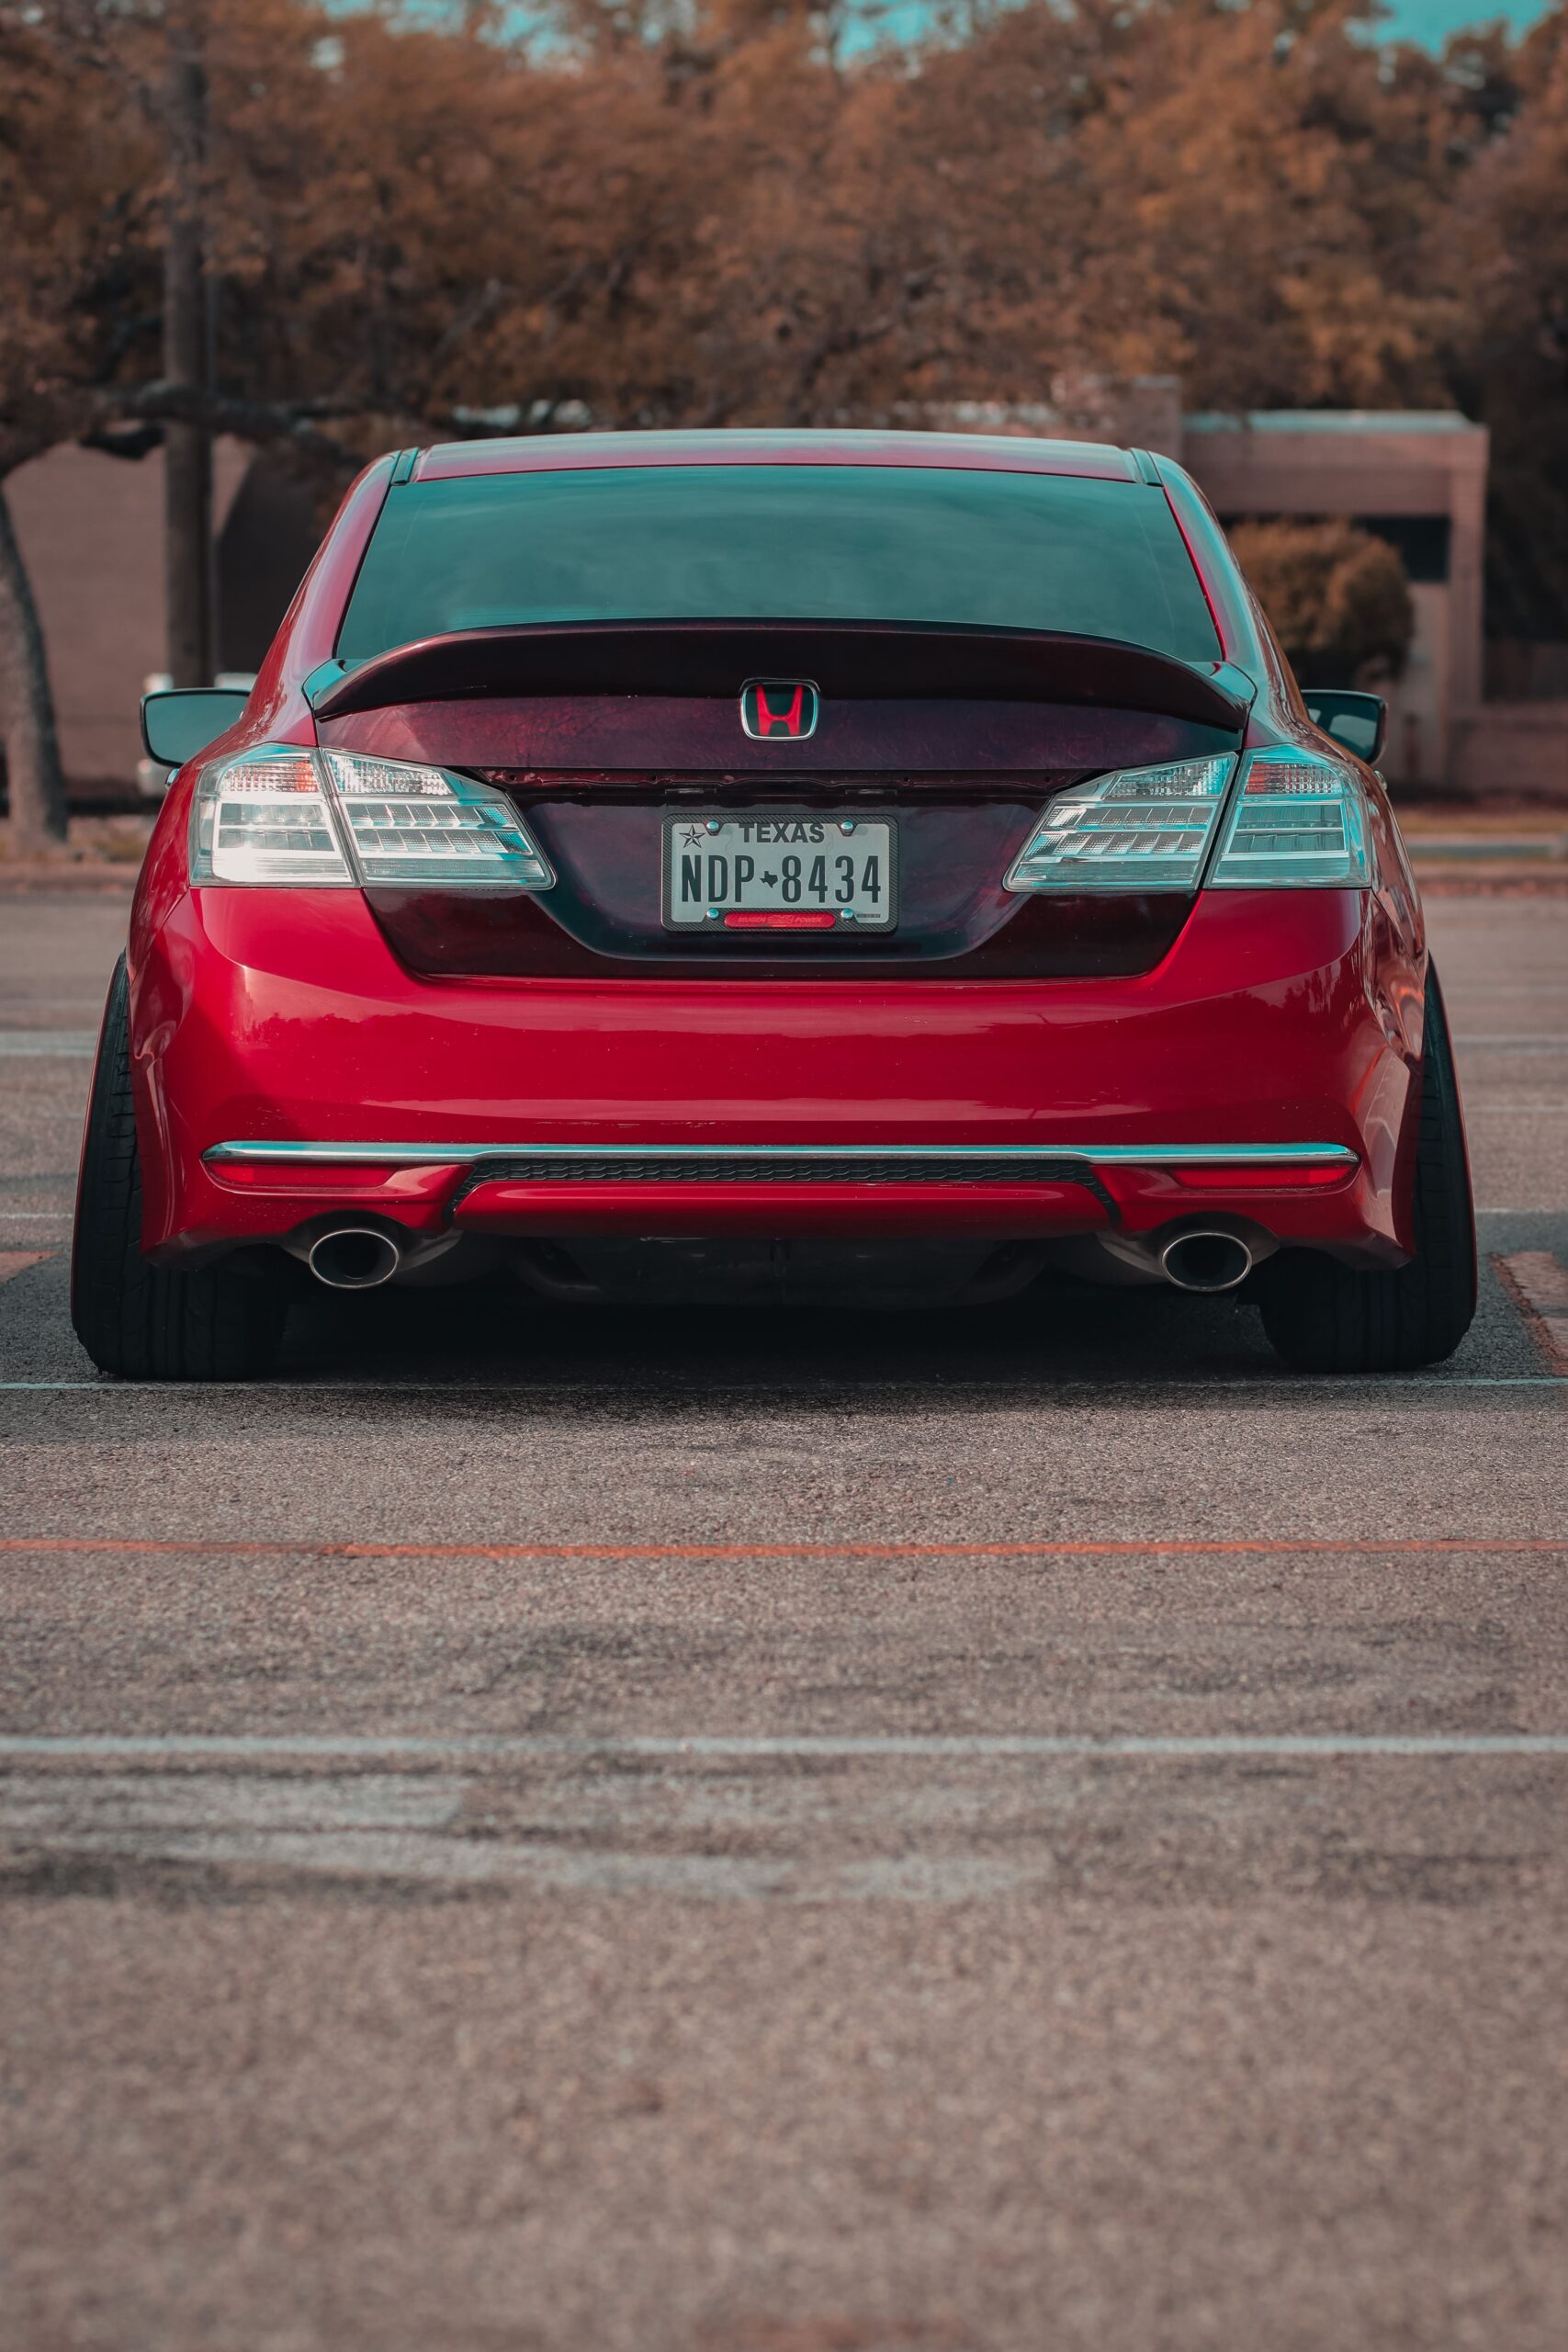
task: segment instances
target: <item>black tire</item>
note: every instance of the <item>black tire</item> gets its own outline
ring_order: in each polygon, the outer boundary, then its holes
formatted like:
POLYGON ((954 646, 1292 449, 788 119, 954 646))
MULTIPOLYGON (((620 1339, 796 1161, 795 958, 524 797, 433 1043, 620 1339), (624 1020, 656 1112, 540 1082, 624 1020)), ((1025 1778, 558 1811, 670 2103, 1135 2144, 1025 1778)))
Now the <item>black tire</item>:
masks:
POLYGON ((110 985, 87 1117, 76 1203, 72 1264, 71 1315, 76 1336, 99 1370, 133 1379, 231 1380, 265 1374, 275 1360, 287 1313, 287 1295, 280 1283, 225 1265, 186 1272, 160 1268, 141 1251, 141 1187, 130 1074, 127 968, 122 956, 110 985))
POLYGON ((1408 1264, 1395 1271, 1359 1272, 1310 1250, 1284 1249, 1259 1268, 1256 1283, 1266 1333, 1277 1351, 1293 1369, 1314 1373, 1380 1373, 1413 1370, 1448 1358, 1461 1341, 1474 1316, 1477 1286, 1474 1220, 1467 1152, 1446 1018, 1436 973, 1429 967, 1414 1197, 1415 1254, 1408 1264))

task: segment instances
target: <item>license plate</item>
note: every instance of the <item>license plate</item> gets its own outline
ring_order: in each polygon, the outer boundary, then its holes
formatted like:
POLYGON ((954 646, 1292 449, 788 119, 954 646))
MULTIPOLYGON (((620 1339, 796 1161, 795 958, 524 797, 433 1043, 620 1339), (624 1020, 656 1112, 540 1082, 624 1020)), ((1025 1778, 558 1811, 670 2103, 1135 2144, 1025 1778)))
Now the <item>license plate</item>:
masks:
POLYGON ((694 812, 665 819, 663 835, 663 920, 668 928, 821 932, 887 931, 896 924, 897 836, 894 821, 785 809, 733 815, 694 812))

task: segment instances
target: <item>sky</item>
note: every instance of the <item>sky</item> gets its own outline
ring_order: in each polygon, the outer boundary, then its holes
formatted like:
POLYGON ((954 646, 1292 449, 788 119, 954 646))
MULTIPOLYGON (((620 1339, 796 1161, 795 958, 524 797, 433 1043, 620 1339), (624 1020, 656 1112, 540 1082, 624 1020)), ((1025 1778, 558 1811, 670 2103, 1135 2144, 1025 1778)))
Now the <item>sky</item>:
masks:
MULTIPOLYGON (((1438 50, 1451 32, 1502 19, 1521 31, 1544 15, 1553 0, 1388 0, 1389 13, 1379 27, 1381 39, 1413 40, 1438 50)), ((927 0, 877 0, 874 20, 864 38, 891 35, 900 38, 917 39, 931 17, 927 0)), ((861 45, 852 33, 846 45, 851 50, 861 45)))
POLYGON ((1384 36, 1416 40, 1437 46, 1452 31, 1501 18, 1522 29, 1546 13, 1548 0, 1393 0, 1391 17, 1384 36))
MULTIPOLYGON (((1521 31, 1544 15, 1554 0, 1388 0, 1388 14, 1380 30, 1383 39, 1416 40, 1438 49, 1450 32, 1502 19, 1521 31)), ((875 0, 865 39, 879 35, 915 38, 930 20, 929 0, 875 0)), ((440 18, 452 10, 456 0, 403 0, 410 13, 440 18)), ((528 0, 520 0, 516 17, 522 25, 536 19, 528 0)), ((364 0, 328 0, 328 5, 350 13, 364 4, 364 0)), ((862 45, 852 36, 849 48, 862 45)))
MULTIPOLYGON (((1522 31, 1546 13, 1553 0, 1388 0, 1388 14, 1380 26, 1381 39, 1412 40, 1438 49, 1453 31, 1502 20, 1522 31)), ((875 12, 876 28, 881 32, 915 39, 930 17, 927 0, 880 0, 875 12)), ((848 47, 857 46, 852 36, 848 47)))

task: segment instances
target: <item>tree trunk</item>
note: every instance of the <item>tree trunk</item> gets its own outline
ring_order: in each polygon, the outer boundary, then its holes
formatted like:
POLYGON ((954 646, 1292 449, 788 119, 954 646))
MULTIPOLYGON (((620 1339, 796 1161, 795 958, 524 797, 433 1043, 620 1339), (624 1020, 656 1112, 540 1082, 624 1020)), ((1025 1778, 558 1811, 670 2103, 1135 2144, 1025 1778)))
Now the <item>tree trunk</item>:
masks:
POLYGON ((65 784, 59 755, 44 642, 36 605, 4 492, 0 487, 0 738, 4 742, 10 806, 13 847, 17 855, 36 855, 62 846, 66 839, 65 784))
MULTIPOLYGON (((176 18, 172 28, 165 109, 165 134, 170 183, 164 237, 164 362, 165 378, 176 385, 209 390, 212 377, 209 290, 205 268, 205 180, 207 140, 207 83, 196 28, 176 18)), ((164 540, 167 666, 175 687, 208 686, 214 670, 214 579, 211 440, 204 427, 171 422, 164 435, 164 540)))

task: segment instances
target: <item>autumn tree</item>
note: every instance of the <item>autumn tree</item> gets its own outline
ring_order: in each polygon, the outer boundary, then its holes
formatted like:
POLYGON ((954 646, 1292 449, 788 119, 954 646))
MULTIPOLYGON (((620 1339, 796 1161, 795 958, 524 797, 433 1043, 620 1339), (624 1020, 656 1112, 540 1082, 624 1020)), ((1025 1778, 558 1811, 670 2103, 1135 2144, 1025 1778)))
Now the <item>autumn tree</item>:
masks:
MULTIPOLYGON (((173 14, 88 0, 20 6, 0 0, 0 714, 16 845, 35 852, 64 840, 65 804, 39 617, 3 497, 6 475, 61 442, 81 440, 130 458, 184 428, 186 479, 199 479, 207 435, 223 427, 312 442, 311 429, 291 413, 265 413, 253 402, 219 400, 198 381, 171 382, 158 368, 165 323, 171 186, 163 96, 168 87, 173 14)), ((195 294, 201 297, 207 258, 197 252, 195 294)))
POLYGON ((1485 112, 1485 133, 1475 138, 1449 212, 1430 230, 1432 273, 1458 277, 1467 294, 1445 339, 1443 359, 1460 401, 1492 433, 1486 592, 1490 616, 1499 633, 1529 638, 1568 636, 1568 19, 1558 6, 1516 48, 1494 35, 1461 49, 1453 60, 1485 112))
MULTIPOLYGON (((538 424, 587 386, 612 406, 627 387, 657 377, 630 288, 638 261, 663 238, 689 245, 690 223, 671 224, 684 182, 647 133, 660 99, 651 74, 623 75, 611 104, 562 65, 537 69, 524 51, 489 44, 477 11, 453 32, 405 30, 378 17, 339 19, 299 0, 57 0, 45 9, 0 6, 0 475, 62 441, 82 440, 133 457, 167 439, 174 666, 187 683, 211 667, 197 571, 206 564, 207 446, 215 431, 286 444, 308 465, 340 473, 377 447, 447 429, 462 399, 506 401, 538 424)), ((64 802, 38 623, 13 533, 0 515, 0 677, 15 836, 28 848, 64 836, 64 802)))
MULTIPOLYGON (((327 477, 389 443, 488 428, 911 421, 953 402, 1041 401, 1059 379, 1173 371, 1200 407, 1463 404, 1493 425, 1498 500, 1495 605, 1517 624, 1568 632, 1567 91, 1562 0, 1522 44, 1495 29, 1428 51, 1369 43, 1366 0, 959 0, 930 16, 922 38, 847 54, 845 0, 561 0, 520 35, 513 11, 475 0, 439 17, 308 0, 0 0, 0 472, 63 439, 135 453, 171 431, 190 457, 217 431, 282 443, 327 477), (200 67, 194 140, 171 138, 181 40, 200 67), (210 316, 209 370, 187 331, 210 316)), ((0 514, 0 664, 14 806, 34 838, 64 822, 44 675, 14 541, 0 514)))
POLYGON ((90 429, 86 406, 73 408, 67 426, 60 412, 62 390, 83 391, 111 371, 148 302, 144 206, 140 192, 152 175, 152 144, 143 126, 127 118, 89 46, 79 51, 80 74, 66 76, 60 23, 34 9, 0 6, 0 714, 16 841, 26 851, 64 838, 65 804, 39 618, 3 492, 6 474, 58 440, 90 429))

